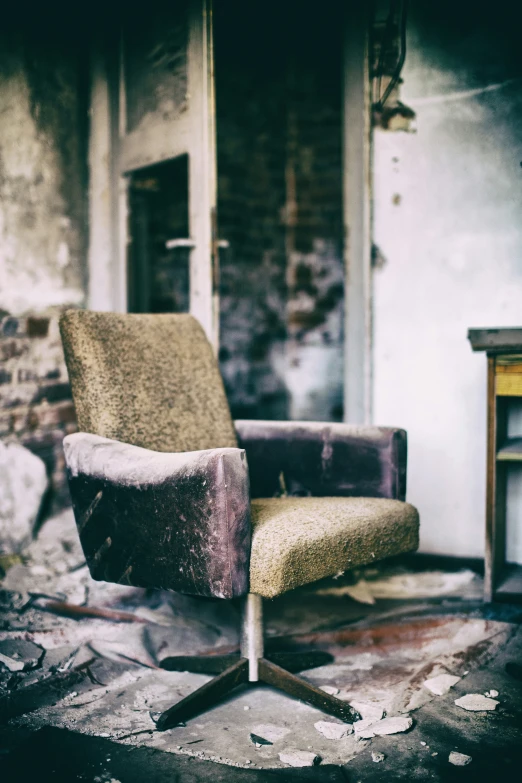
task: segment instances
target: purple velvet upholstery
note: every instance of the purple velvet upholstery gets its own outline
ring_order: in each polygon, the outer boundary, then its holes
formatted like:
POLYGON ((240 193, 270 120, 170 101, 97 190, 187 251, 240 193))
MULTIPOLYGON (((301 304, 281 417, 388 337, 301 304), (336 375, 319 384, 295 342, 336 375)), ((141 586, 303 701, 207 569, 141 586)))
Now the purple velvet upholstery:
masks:
POLYGON ((250 498, 279 496, 283 485, 289 495, 385 498, 404 500, 406 477, 406 433, 399 429, 303 422, 236 421, 236 430, 241 447, 181 453, 162 453, 81 432, 64 439, 71 497, 84 551, 93 579, 170 589, 193 595, 233 598, 248 593, 251 537, 250 520, 250 498))
POLYGON ((405 431, 400 429, 368 426, 357 426, 340 423, 286 422, 247 420, 237 420, 235 424, 239 445, 247 451, 252 498, 272 497, 281 493, 281 474, 288 495, 377 497, 404 500, 406 492, 407 437, 405 431))
POLYGON ((94 579, 146 587, 165 588, 192 595, 227 598, 244 595, 247 591, 251 540, 249 484, 245 452, 236 448, 224 448, 174 454, 156 452, 87 433, 79 433, 65 437, 64 443, 70 490, 81 542, 91 574, 94 579))

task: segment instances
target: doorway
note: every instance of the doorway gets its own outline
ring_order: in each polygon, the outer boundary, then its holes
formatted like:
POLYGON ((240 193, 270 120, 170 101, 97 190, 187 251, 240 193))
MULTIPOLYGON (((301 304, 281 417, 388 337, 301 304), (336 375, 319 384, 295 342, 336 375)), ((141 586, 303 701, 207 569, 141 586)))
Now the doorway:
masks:
MULTIPOLYGON (((214 44, 217 154, 212 147, 213 100, 211 76, 199 90, 191 89, 190 68, 200 54, 193 42, 197 16, 189 16, 187 105, 200 135, 194 139, 185 108, 166 117, 162 109, 152 108, 136 129, 128 123, 123 157, 129 213, 127 267, 128 309, 140 312, 191 311, 199 318, 213 309, 215 319, 219 291, 219 361, 234 417, 342 421, 343 411, 345 266, 343 192, 343 6, 333 0, 325 0, 320 14, 294 0, 245 3, 238 0, 221 0, 214 8, 214 44), (146 163, 151 150, 162 139, 170 139, 168 147, 161 146, 153 166, 146 163), (203 184, 208 190, 202 210, 196 191, 203 184), (217 194, 217 225, 212 210, 212 187, 217 194), (217 160, 217 178, 212 186, 212 159, 217 160)), ((207 14, 198 34, 200 43, 213 27, 207 14)), ((218 332, 205 315, 207 334, 218 332)))
POLYGON ((343 419, 343 341, 344 270, 343 251, 343 6, 328 0, 318 8, 292 0, 244 3, 239 0, 221 0, 215 7, 214 19, 219 233, 227 246, 220 258, 220 363, 234 417, 278 419, 308 419, 338 421, 343 419))
POLYGON ((133 172, 129 179, 129 231, 131 240, 128 247, 128 311, 138 313, 181 313, 189 311, 190 252, 192 244, 189 239, 188 183, 188 155, 183 156, 133 172))

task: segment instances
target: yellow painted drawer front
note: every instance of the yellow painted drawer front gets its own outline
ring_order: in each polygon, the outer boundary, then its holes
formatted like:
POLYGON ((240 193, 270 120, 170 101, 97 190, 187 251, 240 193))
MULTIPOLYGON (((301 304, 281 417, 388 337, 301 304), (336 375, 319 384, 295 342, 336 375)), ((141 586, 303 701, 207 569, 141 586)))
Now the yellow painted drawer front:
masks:
POLYGON ((496 381, 496 396, 522 396, 522 357, 518 355, 514 356, 497 357, 495 369, 496 381))

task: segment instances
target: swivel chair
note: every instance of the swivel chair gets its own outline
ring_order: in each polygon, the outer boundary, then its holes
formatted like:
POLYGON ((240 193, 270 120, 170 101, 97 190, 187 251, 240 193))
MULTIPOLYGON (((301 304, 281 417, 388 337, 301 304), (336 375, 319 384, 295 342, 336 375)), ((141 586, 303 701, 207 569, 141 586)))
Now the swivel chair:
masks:
POLYGON ((324 653, 263 655, 262 602, 296 587, 418 547, 418 511, 405 501, 407 436, 401 429, 331 423, 232 420, 219 370, 212 350, 199 323, 190 315, 117 314, 74 310, 63 313, 60 326, 79 430, 63 439, 71 498, 82 545, 92 578, 121 584, 165 589, 224 600, 242 597, 243 605, 239 655, 172 657, 162 662, 163 667, 215 674, 213 679, 163 713, 156 724, 159 731, 180 724, 218 702, 239 684, 265 682, 349 723, 358 717, 352 706, 312 685, 294 673, 324 662, 324 653), (287 496, 280 497, 282 480, 287 496))

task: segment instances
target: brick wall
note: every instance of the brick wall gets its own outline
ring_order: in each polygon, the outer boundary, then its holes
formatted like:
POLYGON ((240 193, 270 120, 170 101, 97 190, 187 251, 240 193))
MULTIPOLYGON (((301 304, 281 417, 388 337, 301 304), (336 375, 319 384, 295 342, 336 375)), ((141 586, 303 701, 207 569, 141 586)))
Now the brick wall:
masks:
POLYGON ((221 308, 220 363, 234 417, 336 419, 342 418, 343 332, 342 98, 342 58, 338 4, 326 2, 327 9, 321 15, 293 0, 281 4, 271 0, 260 7, 231 0, 215 6, 218 181, 218 221, 220 238, 229 241, 229 249, 221 251, 221 308))

